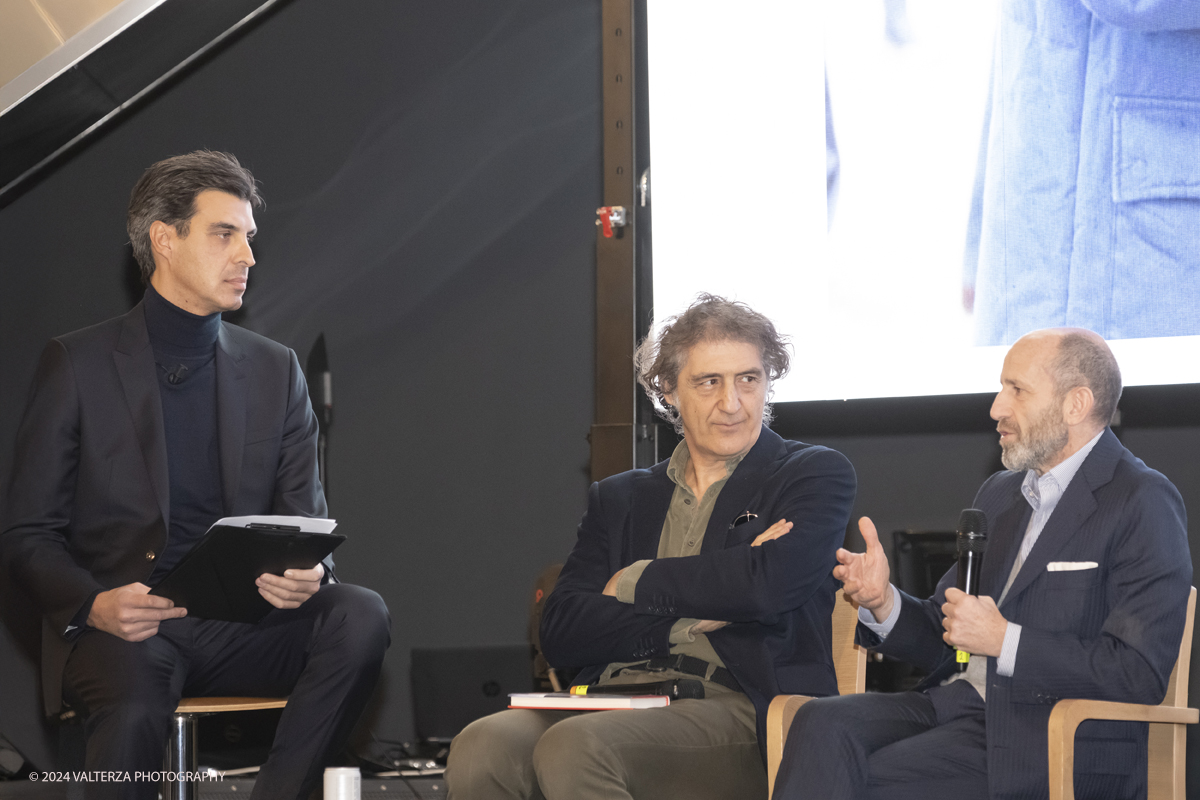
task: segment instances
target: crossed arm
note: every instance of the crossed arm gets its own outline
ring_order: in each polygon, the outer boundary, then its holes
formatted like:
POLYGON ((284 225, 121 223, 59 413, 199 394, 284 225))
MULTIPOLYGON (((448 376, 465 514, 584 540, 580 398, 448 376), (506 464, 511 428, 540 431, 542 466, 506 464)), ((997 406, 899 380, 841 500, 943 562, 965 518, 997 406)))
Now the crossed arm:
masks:
MULTIPOLYGON (((750 546, 755 547, 784 535, 792 529, 793 523, 781 518, 765 531, 757 536, 752 542, 750 546)), ((730 623, 726 620, 686 620, 692 623, 687 629, 691 635, 710 633, 723 627, 730 623)), ((622 576, 628 568, 622 568, 612 575, 601 594, 617 598, 617 587, 622 576)))
MULTIPOLYGON (((580 526, 577 543, 546 606, 542 623, 542 642, 548 660, 557 666, 578 667, 617 661, 631 661, 669 653, 671 629, 680 618, 691 618, 716 628, 726 623, 774 622, 782 614, 801 606, 828 578, 837 544, 841 541, 854 496, 855 478, 848 460, 834 451, 817 448, 794 459, 777 479, 782 481, 767 518, 780 520, 748 542, 697 555, 651 561, 637 582, 634 603, 622 603, 606 589, 619 571, 635 561, 630 555, 633 521, 626 518, 626 504, 610 499, 599 483, 591 487, 588 510, 580 526)), ((658 536, 657 531, 637 531, 639 536, 658 536)), ((661 516, 648 524, 662 525, 661 516)))

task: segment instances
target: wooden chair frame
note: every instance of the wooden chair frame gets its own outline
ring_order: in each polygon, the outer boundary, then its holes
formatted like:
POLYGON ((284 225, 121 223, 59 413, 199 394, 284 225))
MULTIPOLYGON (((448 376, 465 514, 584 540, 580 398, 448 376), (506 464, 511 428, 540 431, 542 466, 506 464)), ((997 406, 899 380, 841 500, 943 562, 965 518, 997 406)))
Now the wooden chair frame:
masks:
MULTIPOLYGON (((1186 800, 1186 725, 1200 723, 1200 710, 1188 707, 1188 681, 1197 592, 1193 586, 1189 596, 1185 626, 1176 663, 1170 677, 1166 696, 1160 705, 1148 705, 1077 699, 1060 700, 1053 708, 1048 724, 1049 800, 1073 800, 1074 740, 1077 727, 1086 719, 1150 722, 1148 749, 1148 800, 1186 800)), ((865 689, 866 651, 853 643, 858 611, 845 597, 840 595, 833 616, 834 659, 840 694, 862 693, 865 689)), ((799 708, 811 698, 797 695, 780 695, 769 706, 767 726, 767 762, 769 786, 772 794, 788 731, 799 708)))
MULTIPOLYGON (((855 643, 855 634, 858 618, 857 606, 839 591, 832 616, 832 652, 839 692, 844 695, 865 692, 866 660, 866 650, 855 643)), ((775 779, 781 760, 787 734, 795 715, 801 706, 812 698, 801 695, 780 695, 774 698, 768 709, 767 730, 767 762, 769 791, 773 793, 775 779)))
POLYGON ((1188 680, 1197 590, 1192 586, 1188 602, 1186 620, 1177 661, 1170 676, 1166 697, 1160 705, 1145 705, 1081 699, 1064 699, 1055 704, 1048 725, 1050 800, 1074 800, 1074 743, 1076 731, 1082 721, 1092 719, 1149 722, 1147 800, 1186 800, 1186 725, 1200 722, 1200 711, 1188 707, 1188 680))

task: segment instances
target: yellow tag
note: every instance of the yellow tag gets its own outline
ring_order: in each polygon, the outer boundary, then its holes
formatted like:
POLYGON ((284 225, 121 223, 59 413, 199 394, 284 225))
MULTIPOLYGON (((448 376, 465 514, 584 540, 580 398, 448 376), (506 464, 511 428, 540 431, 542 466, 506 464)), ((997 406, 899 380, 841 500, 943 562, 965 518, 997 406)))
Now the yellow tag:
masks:
POLYGON ((570 687, 570 693, 573 695, 586 695, 588 688, 586 685, 579 685, 570 687))
POLYGON ((955 652, 957 652, 956 659, 958 663, 968 663, 970 658, 970 654, 966 651, 959 650, 955 652))

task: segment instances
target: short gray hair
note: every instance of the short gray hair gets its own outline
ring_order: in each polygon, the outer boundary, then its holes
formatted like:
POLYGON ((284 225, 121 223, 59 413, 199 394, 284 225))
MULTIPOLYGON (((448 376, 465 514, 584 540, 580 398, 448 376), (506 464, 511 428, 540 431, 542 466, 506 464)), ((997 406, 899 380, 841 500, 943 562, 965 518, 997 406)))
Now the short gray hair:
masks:
MULTIPOLYGON (((677 433, 683 434, 683 424, 678 412, 665 398, 676 390, 679 374, 692 348, 702 342, 734 341, 749 344, 758 348, 767 379, 767 397, 769 402, 773 382, 787 374, 790 364, 790 344, 787 337, 778 333, 772 321, 743 303, 702 292, 685 311, 667 319, 656 336, 652 332, 638 347, 635 353, 635 365, 640 383, 654 404, 658 414, 671 423, 677 433)), ((768 424, 772 418, 771 403, 766 402, 763 411, 763 423, 768 424)))
POLYGON ((1050 371, 1055 384, 1057 396, 1061 398, 1072 389, 1082 386, 1089 388, 1093 394, 1094 402, 1091 418, 1104 427, 1109 425, 1114 417, 1122 391, 1122 379, 1118 364, 1110 349, 1101 337, 1089 331, 1071 330, 1060 336, 1058 349, 1051 362, 1050 371))
POLYGON ((149 231, 155 220, 173 226, 182 238, 189 234, 190 221, 197 211, 196 198, 202 191, 213 190, 225 192, 250 203, 255 209, 264 205, 253 176, 232 154, 206 150, 198 151, 169 158, 155 163, 144 172, 132 191, 127 217, 127 230, 135 258, 139 265, 143 282, 148 283, 155 269, 149 231))

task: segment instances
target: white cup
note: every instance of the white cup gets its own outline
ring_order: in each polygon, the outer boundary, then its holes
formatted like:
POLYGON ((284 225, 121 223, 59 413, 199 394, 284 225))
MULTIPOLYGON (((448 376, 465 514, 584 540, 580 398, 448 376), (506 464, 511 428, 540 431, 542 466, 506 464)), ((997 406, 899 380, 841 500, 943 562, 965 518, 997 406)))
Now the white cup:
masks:
POLYGON ((324 771, 323 788, 324 800, 361 800, 361 774, 359 769, 354 767, 329 767, 324 771))

